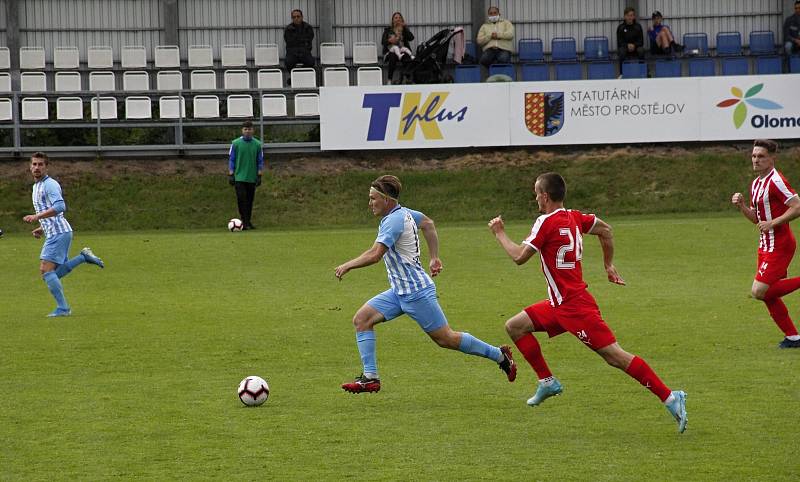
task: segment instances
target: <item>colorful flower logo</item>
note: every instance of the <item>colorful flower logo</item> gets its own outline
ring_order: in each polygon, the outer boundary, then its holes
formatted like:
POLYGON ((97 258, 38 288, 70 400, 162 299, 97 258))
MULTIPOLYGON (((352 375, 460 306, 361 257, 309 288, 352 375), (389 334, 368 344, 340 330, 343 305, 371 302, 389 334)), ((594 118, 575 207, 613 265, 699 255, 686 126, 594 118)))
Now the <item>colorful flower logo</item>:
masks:
POLYGON ((757 108, 767 110, 782 109, 781 105, 769 100, 761 98, 751 98, 763 89, 763 82, 752 87, 743 95, 742 90, 737 87, 732 87, 731 92, 735 98, 727 99, 718 103, 716 107, 723 108, 730 107, 736 105, 733 115, 734 124, 737 129, 741 127, 745 120, 747 115, 747 105, 757 108))

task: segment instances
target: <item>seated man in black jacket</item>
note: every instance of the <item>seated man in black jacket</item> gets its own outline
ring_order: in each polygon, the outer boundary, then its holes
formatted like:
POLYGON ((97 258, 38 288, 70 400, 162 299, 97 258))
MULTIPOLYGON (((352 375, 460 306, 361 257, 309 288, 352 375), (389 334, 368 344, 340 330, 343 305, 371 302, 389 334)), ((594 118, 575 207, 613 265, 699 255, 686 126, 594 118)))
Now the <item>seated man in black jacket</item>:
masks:
POLYGON ((302 64, 306 67, 313 67, 315 63, 314 57, 311 55, 312 45, 314 34, 313 27, 303 21, 303 11, 296 9, 291 12, 292 22, 284 29, 284 38, 286 47, 285 62, 286 69, 290 71, 298 64, 302 64))
POLYGON ((644 37, 642 27, 636 20, 636 13, 635 9, 631 7, 627 7, 624 11, 624 21, 617 27, 617 43, 620 66, 626 60, 639 60, 644 59, 644 49, 643 51, 644 37))

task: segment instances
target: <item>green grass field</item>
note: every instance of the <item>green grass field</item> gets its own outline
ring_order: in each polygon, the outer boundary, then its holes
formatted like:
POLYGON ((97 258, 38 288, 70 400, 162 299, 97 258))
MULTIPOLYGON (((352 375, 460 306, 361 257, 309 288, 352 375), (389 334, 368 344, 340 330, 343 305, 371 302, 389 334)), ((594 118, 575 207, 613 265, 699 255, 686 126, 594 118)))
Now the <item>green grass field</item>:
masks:
MULTIPOLYGON (((748 298, 755 260, 756 231, 740 217, 683 217, 612 218, 617 242, 616 264, 629 285, 621 288, 605 282, 597 239, 585 239, 584 275, 623 348, 643 356, 670 386, 688 392, 689 427, 682 436, 658 400, 626 375, 608 366, 568 334, 542 343, 545 355, 566 392, 534 409, 524 403, 534 390, 534 374, 522 358, 517 382, 509 384, 492 362, 437 348, 407 316, 378 327, 378 360, 384 384, 381 393, 357 396, 343 393, 338 385, 361 371, 350 318, 364 301, 387 286, 383 264, 349 273, 341 283, 335 280, 332 268, 372 245, 376 228, 297 231, 76 233, 72 252, 87 244, 108 263, 105 270, 83 265, 63 281, 75 315, 65 319, 44 318, 54 304, 37 272, 40 242, 15 232, 0 239, 2 275, 0 347, 0 480, 106 479, 453 480, 797 480, 797 408, 800 403, 800 352, 776 349, 781 337, 762 304, 748 298), (237 384, 248 374, 267 378, 273 392, 264 407, 245 408, 236 397, 237 384)), ((452 326, 496 344, 507 343, 503 321, 546 293, 537 259, 519 268, 506 257, 482 222, 465 225, 438 223, 445 271, 437 280, 442 305, 452 326)), ((508 231, 517 241, 527 233, 528 224, 510 223, 508 231)), ((797 294, 786 303, 797 317, 797 294)))

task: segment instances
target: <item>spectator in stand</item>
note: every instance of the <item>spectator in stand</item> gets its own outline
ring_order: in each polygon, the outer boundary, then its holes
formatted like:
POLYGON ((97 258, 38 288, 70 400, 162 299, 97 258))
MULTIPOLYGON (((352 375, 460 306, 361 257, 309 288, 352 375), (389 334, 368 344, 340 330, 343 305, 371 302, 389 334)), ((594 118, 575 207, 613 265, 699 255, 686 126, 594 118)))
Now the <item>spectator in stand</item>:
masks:
POLYGON ((396 67, 398 62, 406 62, 412 60, 410 42, 414 40, 414 36, 406 24, 403 15, 399 12, 393 12, 390 26, 386 27, 382 35, 382 43, 383 47, 384 61, 388 66, 387 76, 390 83, 397 83, 393 80, 396 67))
POLYGON ((660 11, 655 11, 652 15, 653 26, 648 30, 648 34, 650 41, 650 47, 652 55, 672 55, 683 51, 683 46, 675 42, 674 37, 669 26, 663 24, 663 17, 660 11))
POLYGON ((624 11, 624 20, 618 27, 616 32, 620 67, 625 60, 640 60, 644 59, 643 43, 644 45, 643 31, 641 26, 636 20, 636 13, 635 9, 631 7, 627 7, 624 11))
POLYGON ((783 32, 785 45, 784 45, 786 56, 800 53, 800 0, 794 2, 794 14, 786 18, 783 28, 783 32))
POLYGON ((306 67, 313 67, 316 63, 311 53, 314 36, 313 28, 303 20, 303 11, 296 9, 291 12, 292 22, 284 29, 284 38, 286 47, 285 64, 287 70, 291 71, 296 65, 301 64, 306 67))
POLYGON ((499 8, 495 6, 491 6, 488 10, 487 22, 482 25, 477 36, 477 42, 483 50, 479 63, 488 68, 490 65, 498 63, 510 63, 513 50, 514 28, 513 24, 509 21, 500 17, 500 12, 499 8))

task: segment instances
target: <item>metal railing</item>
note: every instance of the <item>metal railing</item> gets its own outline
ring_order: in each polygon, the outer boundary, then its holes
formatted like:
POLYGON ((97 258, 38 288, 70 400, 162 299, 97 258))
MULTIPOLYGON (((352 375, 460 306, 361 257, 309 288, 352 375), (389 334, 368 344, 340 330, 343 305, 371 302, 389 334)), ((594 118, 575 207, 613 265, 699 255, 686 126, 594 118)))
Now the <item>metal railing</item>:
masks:
MULTIPOLYGON (((215 90, 142 91, 84 92, 15 92, 8 94, 12 104, 12 120, 0 122, 0 131, 10 131, 10 141, 0 145, 0 159, 15 159, 26 156, 35 151, 45 151, 56 157, 139 157, 221 155, 228 153, 230 143, 191 143, 185 141, 185 129, 205 127, 234 127, 249 119, 259 131, 259 138, 263 140, 265 152, 282 153, 317 152, 321 149, 319 141, 295 142, 270 142, 265 138, 265 128, 271 126, 320 125, 319 116, 307 116, 265 117, 262 108, 262 98, 263 94, 317 92, 316 89, 265 90, 261 89, 237 90, 219 89, 215 90), (186 103, 186 114, 167 119, 160 118, 160 112, 151 119, 103 118, 101 98, 114 97, 118 115, 120 104, 125 102, 125 98, 134 96, 151 98, 151 116, 158 105, 158 98, 165 96, 176 96, 186 103), (196 118, 190 117, 190 99, 197 95, 216 95, 220 97, 221 106, 225 106, 225 96, 246 93, 255 97, 253 118, 243 117, 196 118), (89 145, 73 146, 45 145, 26 145, 23 141, 25 131, 35 129, 75 129, 95 131, 95 142, 89 145), (126 145, 104 144, 102 131, 115 128, 160 128, 173 130, 173 142, 164 144, 126 145), (58 97, 78 97, 82 99, 83 119, 75 120, 50 120, 58 97), (22 120, 22 99, 26 97, 43 97, 48 99, 48 120, 22 120), (91 113, 93 100, 96 102, 96 116, 91 113)), ((179 103, 178 112, 182 113, 184 107, 179 103)), ((287 95, 287 105, 294 97, 287 95)))

